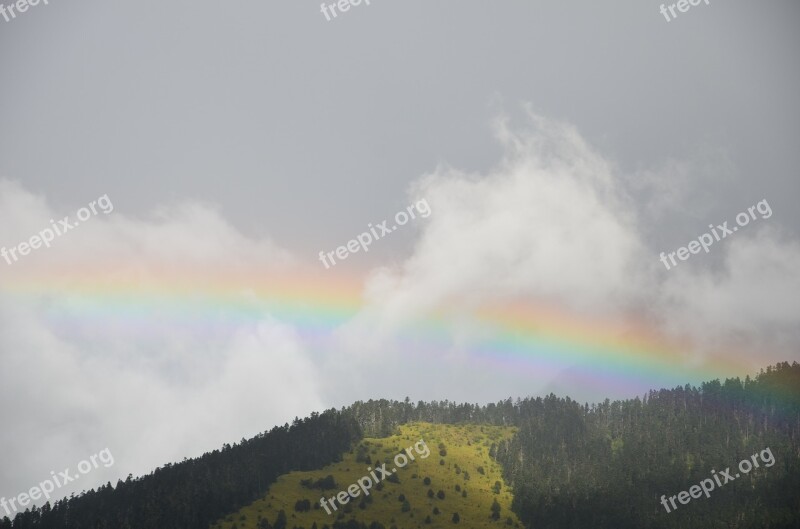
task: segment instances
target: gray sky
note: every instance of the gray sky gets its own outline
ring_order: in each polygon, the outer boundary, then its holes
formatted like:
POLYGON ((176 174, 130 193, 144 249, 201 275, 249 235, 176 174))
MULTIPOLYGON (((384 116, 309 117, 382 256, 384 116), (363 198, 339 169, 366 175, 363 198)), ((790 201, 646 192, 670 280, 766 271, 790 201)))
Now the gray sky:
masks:
MULTIPOLYGON (((537 373, 481 367, 460 345, 481 339, 472 309, 519 301, 544 303, 594 321, 606 317, 629 323, 636 313, 673 338, 690 340, 685 373, 713 372, 712 352, 729 347, 734 365, 757 369, 772 361, 798 359, 798 265, 800 261, 800 132, 799 3, 793 0, 756 3, 734 0, 704 2, 667 23, 656 1, 371 1, 327 22, 317 1, 120 3, 49 0, 0 25, 0 245, 10 247, 106 193, 115 210, 10 267, 0 260, 0 357, 6 367, 0 375, 0 449, 9 463, 0 477, 0 496, 10 497, 107 446, 116 455, 116 466, 93 472, 91 486, 207 450, 315 410, 371 397, 481 401, 553 390, 587 400, 633 396, 633 387, 570 387, 581 365, 537 363, 537 373), (324 283, 350 278, 364 289, 360 314, 335 330, 335 344, 310 345, 293 323, 266 309, 262 319, 216 333, 174 323, 195 318, 172 306, 159 328, 135 331, 131 312, 94 327, 75 297, 57 286, 92 268, 98 281, 141 286, 165 271, 249 278, 253 268, 277 274, 291 270, 324 283), (423 196, 432 204, 432 214, 327 271, 316 259, 423 196), (674 250, 765 198, 774 213, 667 273, 658 261, 659 252, 674 250), (448 313, 446 349, 435 351, 425 372, 405 361, 403 330, 415 314, 448 313), (265 388, 252 373, 281 373, 275 387, 265 388), (92 373, 91 377, 57 385, 59 372, 92 373), (390 380, 372 380, 374 368, 394 373, 390 380), (302 389, 303 398, 285 399, 282 392, 302 389), (257 355, 264 348, 282 352, 280 358, 257 355)), ((90 309, 113 314, 125 295, 90 309)), ((664 375, 663 384, 682 384, 686 379, 664 375)))

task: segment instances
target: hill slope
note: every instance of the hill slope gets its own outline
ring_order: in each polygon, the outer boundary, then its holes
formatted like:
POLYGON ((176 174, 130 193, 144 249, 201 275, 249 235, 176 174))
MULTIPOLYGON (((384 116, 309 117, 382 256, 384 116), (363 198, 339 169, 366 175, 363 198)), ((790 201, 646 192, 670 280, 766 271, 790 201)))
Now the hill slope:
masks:
POLYGON ((432 528, 453 527, 456 512, 459 526, 465 529, 508 526, 521 527, 516 517, 510 510, 512 495, 502 478, 500 465, 489 455, 492 445, 510 439, 517 429, 510 427, 468 425, 439 425, 428 423, 413 423, 399 427, 399 434, 384 438, 365 438, 340 461, 315 471, 290 473, 280 476, 265 497, 211 525, 211 529, 257 529, 282 526, 278 519, 283 510, 289 528, 357 527, 361 523, 365 527, 432 528), (383 464, 394 474, 372 488, 367 496, 356 487, 356 497, 343 506, 323 508, 319 505, 321 496, 329 499, 383 464), (397 470, 395 456, 400 453, 409 453, 416 457, 403 468, 397 470), (492 510, 495 501, 495 520, 492 510))

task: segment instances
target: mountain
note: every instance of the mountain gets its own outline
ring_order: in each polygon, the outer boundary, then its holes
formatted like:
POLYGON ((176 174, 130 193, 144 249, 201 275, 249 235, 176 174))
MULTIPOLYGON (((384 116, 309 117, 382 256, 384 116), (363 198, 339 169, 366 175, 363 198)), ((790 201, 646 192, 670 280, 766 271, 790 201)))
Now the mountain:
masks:
POLYGON ((26 512, 0 522, 0 529, 223 529, 268 526, 274 529, 302 527, 332 528, 487 527, 511 525, 538 529, 603 528, 799 528, 800 518, 800 363, 773 365, 756 376, 648 392, 644 398, 587 405, 553 395, 481 406, 448 402, 413 403, 383 400, 359 402, 341 410, 328 410, 190 460, 164 466, 145 476, 133 478, 26 512), (417 457, 396 473, 399 484, 387 477, 378 497, 351 504, 351 513, 327 515, 318 501, 340 492, 377 467, 411 448, 417 457), (421 440, 432 454, 424 459, 414 446, 421 440), (476 500, 462 502, 455 485, 476 500), (498 520, 491 517, 494 498, 500 508, 498 520), (443 514, 431 514, 434 506, 443 514))

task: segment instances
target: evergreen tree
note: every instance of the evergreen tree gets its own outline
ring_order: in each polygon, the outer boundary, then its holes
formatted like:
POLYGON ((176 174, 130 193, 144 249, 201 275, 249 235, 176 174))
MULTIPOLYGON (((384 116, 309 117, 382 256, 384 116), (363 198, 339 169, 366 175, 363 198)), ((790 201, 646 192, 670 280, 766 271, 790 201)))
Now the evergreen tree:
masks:
POLYGON ((283 509, 281 509, 278 514, 276 520, 274 524, 274 529, 286 529, 287 525, 287 517, 283 509))
POLYGON ((494 499, 490 510, 491 510, 491 519, 495 520, 499 520, 500 518, 501 507, 499 503, 498 504, 497 499, 494 499))

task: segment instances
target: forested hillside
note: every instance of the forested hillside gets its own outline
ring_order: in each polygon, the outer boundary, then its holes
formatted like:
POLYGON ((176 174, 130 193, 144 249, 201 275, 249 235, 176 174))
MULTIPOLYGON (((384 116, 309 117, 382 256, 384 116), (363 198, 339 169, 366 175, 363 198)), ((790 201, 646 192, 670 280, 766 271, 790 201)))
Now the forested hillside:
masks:
POLYGON ((713 381, 696 388, 689 387, 649 392, 646 398, 588 406, 555 397, 520 402, 519 435, 498 447, 496 455, 505 468, 506 478, 515 488, 514 509, 527 526, 542 529, 599 528, 634 529, 661 528, 800 528, 800 364, 772 367, 754 379, 713 381), (668 513, 659 502, 662 495, 672 496, 729 467, 737 472, 739 462, 768 447, 774 455, 775 465, 755 470, 691 502, 668 513))
POLYGON ((330 411, 297 421, 291 426, 276 427, 269 432, 233 446, 228 445, 198 458, 167 465, 146 476, 134 479, 130 476, 113 487, 109 484, 94 491, 17 515, 12 523, 5 518, 0 528, 74 529, 157 529, 204 528, 213 520, 250 503, 262 495, 278 476, 294 469, 313 469, 326 465, 337 458, 360 438, 358 425, 345 414, 330 411))
POLYGON ((416 404, 386 400, 359 402, 339 411, 330 410, 192 460, 166 466, 149 475, 127 481, 18 515, 13 522, 3 519, 0 529, 151 529, 201 529, 263 496, 277 477, 293 470, 316 470, 339 460, 363 437, 385 437, 396 432, 398 425, 414 422, 482 424, 519 427, 517 436, 489 448, 504 468, 505 479, 514 489, 513 509, 526 527, 559 529, 582 528, 797 528, 800 520, 800 365, 784 363, 766 370, 753 379, 705 382, 700 388, 687 387, 649 392, 646 398, 587 405, 554 396, 502 402, 484 406, 438 402, 416 404), (769 446, 776 464, 759 469, 667 514, 658 499, 683 491, 719 470, 736 466, 740 461, 769 446))

